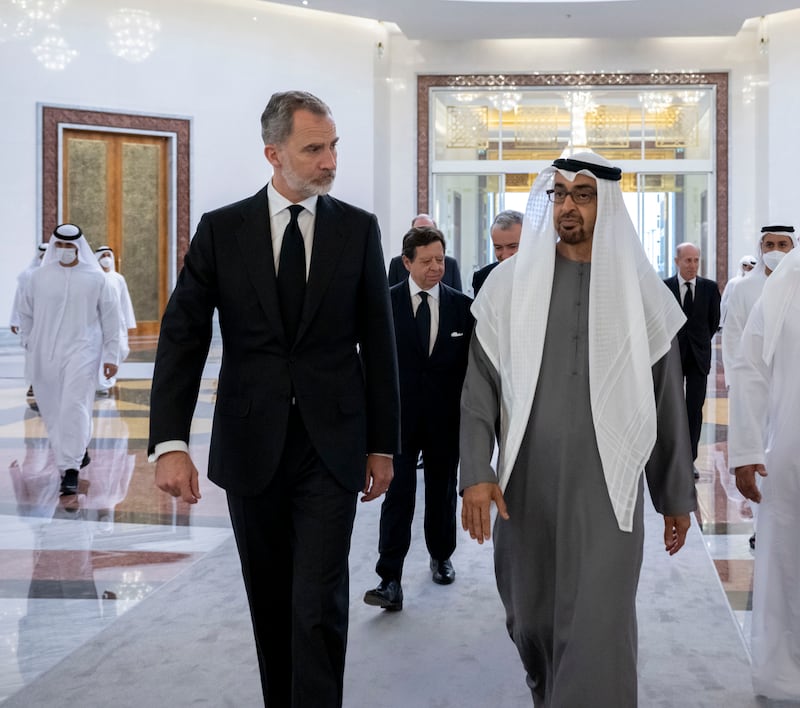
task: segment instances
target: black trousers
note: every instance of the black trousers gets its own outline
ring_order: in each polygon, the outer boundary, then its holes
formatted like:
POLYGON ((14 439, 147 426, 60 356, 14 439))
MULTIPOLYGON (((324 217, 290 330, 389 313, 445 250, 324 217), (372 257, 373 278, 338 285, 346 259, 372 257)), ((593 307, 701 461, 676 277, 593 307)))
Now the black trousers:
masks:
POLYGON ((430 556, 437 560, 447 560, 452 554, 456 545, 456 483, 458 459, 457 444, 449 451, 439 445, 408 445, 402 453, 394 457, 394 476, 381 508, 379 547, 379 558, 375 570, 383 580, 401 580, 404 561, 410 547, 412 522, 415 508, 417 477, 417 465, 420 449, 423 453, 425 493, 424 528, 426 544, 430 556))
POLYGON ((241 562, 254 630, 265 705, 271 708, 341 708, 349 603, 349 578, 348 557, 356 504, 356 494, 341 487, 319 458, 311 443, 298 411, 293 406, 284 450, 276 476, 262 494, 254 497, 239 497, 228 493, 228 505, 241 562))
POLYGON ((689 351, 683 359, 682 364, 685 383, 685 389, 686 405, 693 459, 697 458, 699 441, 701 434, 703 419, 702 410, 706 398, 707 380, 708 374, 703 372, 698 366, 692 355, 689 351))

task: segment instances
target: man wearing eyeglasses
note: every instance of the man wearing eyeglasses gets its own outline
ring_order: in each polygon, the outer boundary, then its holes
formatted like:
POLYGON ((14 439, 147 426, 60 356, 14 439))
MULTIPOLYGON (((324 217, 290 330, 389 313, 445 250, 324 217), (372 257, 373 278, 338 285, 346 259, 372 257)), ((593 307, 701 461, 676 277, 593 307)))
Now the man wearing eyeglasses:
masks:
POLYGON ((462 525, 479 544, 491 537, 491 502, 499 508, 493 531, 497 586, 507 614, 507 627, 520 655, 536 706, 635 706, 637 702, 637 639, 635 598, 643 550, 643 469, 655 507, 664 517, 664 548, 671 556, 683 546, 697 498, 690 473, 691 451, 676 334, 685 320, 680 308, 650 265, 623 202, 619 170, 594 153, 580 153, 555 162, 539 174, 530 194, 519 252, 499 265, 473 305, 476 325, 462 397, 461 452, 462 525), (497 416, 500 422, 497 474, 490 468, 497 416))

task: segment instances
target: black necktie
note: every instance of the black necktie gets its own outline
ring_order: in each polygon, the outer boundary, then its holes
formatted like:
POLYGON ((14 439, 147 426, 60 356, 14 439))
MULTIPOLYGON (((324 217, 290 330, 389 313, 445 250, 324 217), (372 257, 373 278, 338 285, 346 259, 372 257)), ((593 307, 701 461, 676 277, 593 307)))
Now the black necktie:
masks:
POLYGON ((306 281, 305 251, 303 239, 298 222, 298 215, 304 208, 300 205, 295 204, 288 207, 290 212, 290 220, 284 232, 280 255, 277 281, 280 308, 285 331, 290 344, 294 343, 301 316, 304 298, 306 281))
POLYGON ((426 356, 429 355, 431 319, 431 314, 428 302, 428 293, 420 290, 419 294, 421 301, 416 311, 415 320, 420 343, 426 356))
POLYGON ((683 302, 683 311, 687 317, 691 314, 693 307, 693 297, 691 284, 690 280, 686 282, 686 291, 683 302))

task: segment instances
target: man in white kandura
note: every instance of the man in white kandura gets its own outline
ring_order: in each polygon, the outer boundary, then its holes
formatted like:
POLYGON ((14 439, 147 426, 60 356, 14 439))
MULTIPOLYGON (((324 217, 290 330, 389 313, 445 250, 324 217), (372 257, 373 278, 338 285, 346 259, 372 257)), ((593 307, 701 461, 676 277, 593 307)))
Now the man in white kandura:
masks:
POLYGON ((31 374, 37 400, 62 479, 61 495, 77 494, 79 469, 89 462, 87 450, 92 430, 92 411, 98 368, 102 361, 106 377, 117 373, 119 341, 119 319, 117 303, 105 277, 79 227, 72 224, 63 224, 55 229, 40 268, 31 275, 19 308, 23 343, 31 358, 31 374))
POLYGON ((725 318, 722 331, 722 350, 725 379, 729 388, 733 388, 734 371, 740 355, 740 343, 742 333, 753 306, 760 296, 766 280, 784 256, 796 246, 793 226, 779 225, 769 225, 762 228, 757 247, 757 264, 734 288, 727 299, 725 318))
MULTIPOLYGON (((36 254, 26 269, 19 274, 17 278, 17 286, 11 311, 10 320, 10 330, 17 336, 20 332, 19 303, 31 274, 35 270, 40 266, 45 253, 47 249, 47 243, 42 243, 38 246, 36 254)), ((26 396, 31 397, 34 395, 29 372, 30 367, 27 354, 25 356, 24 375, 25 383, 29 385, 26 396)))
MULTIPOLYGON (((109 246, 102 246, 95 251, 99 263, 117 297, 119 305, 120 333, 119 358, 120 363, 126 360, 130 352, 129 343, 129 330, 136 329, 136 319, 126 280, 122 274, 116 271, 114 252, 109 246)), ((98 393, 107 393, 116 382, 116 375, 107 379, 101 367, 99 372, 98 393)))
POLYGON ((800 553, 797 546, 800 532, 800 441, 796 424, 800 415, 800 377, 797 372, 800 349, 800 249, 793 249, 783 260, 764 285, 761 298, 754 307, 742 334, 741 353, 734 371, 736 385, 730 390, 729 465, 735 469, 737 487, 744 496, 759 505, 758 526, 759 543, 755 555, 751 641, 753 687, 756 694, 775 700, 800 701, 800 553), (761 477, 760 491, 756 483, 756 473, 761 477))
POLYGON ((733 290, 738 283, 756 267, 758 260, 753 256, 748 254, 742 257, 739 262, 739 266, 736 275, 728 280, 726 284, 721 297, 720 310, 721 314, 720 327, 724 325, 725 316, 726 314, 728 301, 733 290))
POLYGON ((595 153, 578 153, 541 171, 530 193, 518 254, 500 263, 481 289, 471 309, 477 320, 462 397, 461 450, 462 525, 480 543, 491 534, 490 503, 497 503, 499 515, 493 530, 497 586, 506 610, 508 632, 519 651, 536 707, 593 706, 631 708, 637 704, 637 631, 635 598, 643 552, 643 469, 656 510, 663 514, 665 551, 673 555, 683 546, 696 500, 679 350, 675 335, 685 320, 679 304, 649 263, 624 204, 620 187, 621 172, 595 153), (499 459, 497 475, 490 467, 497 421, 499 421, 499 459))

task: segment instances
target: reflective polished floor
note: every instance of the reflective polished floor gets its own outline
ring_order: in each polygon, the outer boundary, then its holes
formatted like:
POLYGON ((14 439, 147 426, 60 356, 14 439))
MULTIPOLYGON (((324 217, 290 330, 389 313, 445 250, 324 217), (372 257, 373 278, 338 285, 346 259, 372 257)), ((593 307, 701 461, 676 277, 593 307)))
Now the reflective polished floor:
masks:
MULTIPOLYGON (((202 483, 203 501, 192 508, 154 489, 153 468, 146 460, 149 388, 153 342, 139 341, 110 396, 95 398, 94 435, 89 451, 91 462, 81 473, 78 496, 59 497, 59 478, 41 418, 22 378, 22 358, 15 339, 6 334, 0 340, 0 631, 0 702, 29 685, 106 630, 127 613, 149 599, 232 539, 223 492, 204 479, 202 483)), ((717 571, 719 595, 727 597, 739 641, 746 641, 749 631, 753 558, 748 542, 752 529, 752 511, 736 490, 726 467, 727 400, 720 366, 710 379, 705 424, 698 463, 699 524, 702 541, 717 571)), ((380 617, 360 603, 360 596, 371 582, 378 505, 363 505, 371 507, 359 516, 366 552, 355 538, 351 574, 359 576, 351 590, 354 600, 351 612, 351 639, 387 629, 375 626, 380 617)), ((205 464, 215 392, 214 368, 220 353, 214 347, 201 390, 192 437, 192 450, 199 467, 205 464)), ((453 586, 460 592, 467 590, 467 555, 455 556, 460 582, 453 586)), ((414 612, 413 586, 409 586, 409 610, 384 622, 410 622, 414 612)), ((711 699, 692 702, 680 699, 648 705, 723 705, 711 699)), ((478 546, 459 537, 459 554, 477 553, 478 546)), ((435 598, 447 598, 426 579, 419 593, 439 593, 435 598)), ((484 552, 476 562, 490 577, 490 557, 484 552)), ((396 705, 373 699, 349 705, 396 705)), ((500 642, 504 642, 500 618, 496 623, 500 642)), ((451 705, 434 700, 417 705, 451 705)), ((237 705, 211 700, 204 705, 237 705)), ((507 705, 527 705, 521 698, 507 705)), ((522 681, 517 696, 526 696, 522 681)), ((358 656, 358 646, 349 655, 358 656)))

